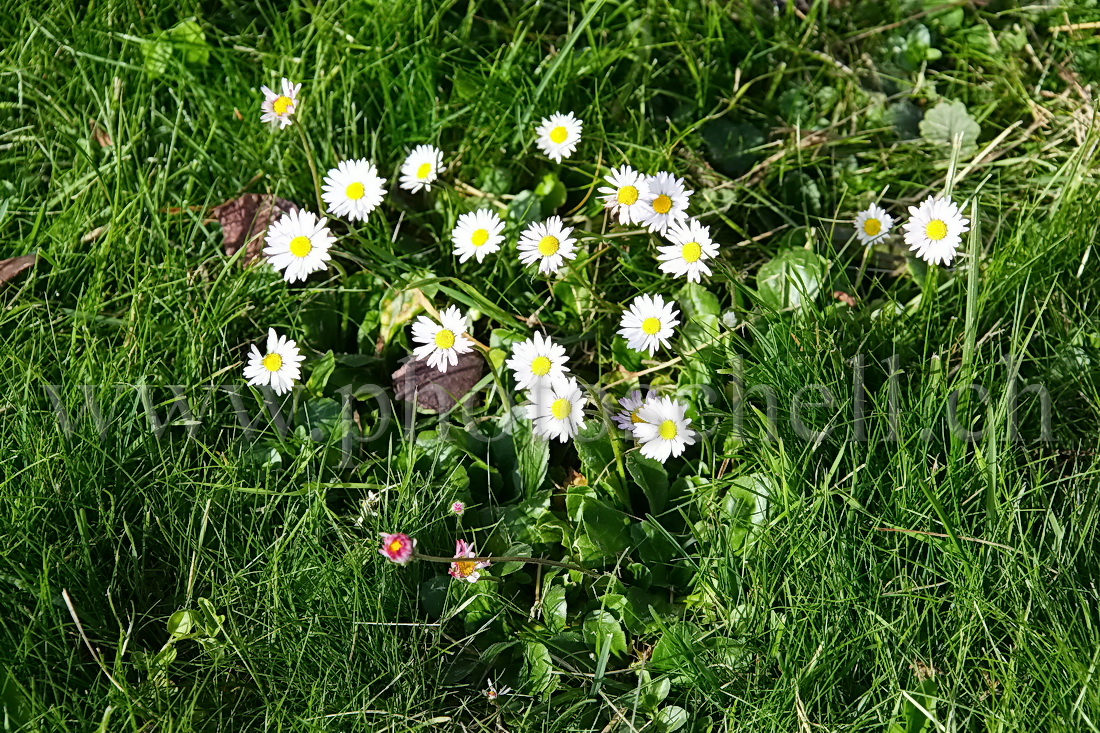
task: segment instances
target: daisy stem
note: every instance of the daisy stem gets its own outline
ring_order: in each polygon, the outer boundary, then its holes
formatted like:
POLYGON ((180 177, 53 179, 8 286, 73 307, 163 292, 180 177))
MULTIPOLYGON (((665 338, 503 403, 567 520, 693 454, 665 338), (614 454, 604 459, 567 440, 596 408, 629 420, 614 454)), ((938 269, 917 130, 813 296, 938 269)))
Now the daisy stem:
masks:
POLYGON ((574 564, 541 558, 522 556, 504 556, 496 557, 492 556, 478 557, 445 557, 426 555, 414 551, 413 558, 424 561, 449 564, 457 562, 483 562, 500 563, 517 562, 527 564, 533 564, 563 568, 577 571, 593 577, 600 577, 599 574, 574 564))
POLYGON ((321 215, 324 209, 321 193, 320 183, 312 151, 305 136, 303 127, 300 123, 293 126, 297 128, 301 140, 308 165, 310 169, 315 191, 316 200, 318 209, 318 215, 321 215))

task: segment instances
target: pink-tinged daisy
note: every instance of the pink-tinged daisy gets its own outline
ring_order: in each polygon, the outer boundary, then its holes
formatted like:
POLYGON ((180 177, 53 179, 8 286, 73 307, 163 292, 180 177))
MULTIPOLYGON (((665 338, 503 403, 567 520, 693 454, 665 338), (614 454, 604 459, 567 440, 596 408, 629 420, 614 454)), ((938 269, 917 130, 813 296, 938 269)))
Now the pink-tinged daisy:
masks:
POLYGON ((463 515, 465 510, 465 506, 463 502, 459 501, 455 501, 451 506, 451 510, 454 514, 459 516, 463 515))
POLYGON ((287 78, 281 78, 281 94, 265 86, 260 86, 265 98, 262 104, 262 112, 261 121, 279 125, 280 129, 284 128, 294 122, 291 118, 297 110, 297 96, 301 88, 301 84, 292 84, 287 78))
POLYGON ((379 552, 392 562, 403 565, 410 561, 414 554, 416 540, 403 533, 381 533, 382 543, 379 552))
POLYGON ((640 390, 634 390, 618 401, 622 409, 612 417, 619 429, 633 435, 634 425, 642 421, 638 414, 642 408, 657 396, 652 390, 644 398, 640 390))
POLYGON ((456 543, 455 555, 456 561, 451 563, 449 574, 454 578, 472 583, 478 582, 480 576, 479 570, 490 566, 489 561, 465 561, 459 558, 473 558, 477 556, 473 546, 460 539, 456 543))

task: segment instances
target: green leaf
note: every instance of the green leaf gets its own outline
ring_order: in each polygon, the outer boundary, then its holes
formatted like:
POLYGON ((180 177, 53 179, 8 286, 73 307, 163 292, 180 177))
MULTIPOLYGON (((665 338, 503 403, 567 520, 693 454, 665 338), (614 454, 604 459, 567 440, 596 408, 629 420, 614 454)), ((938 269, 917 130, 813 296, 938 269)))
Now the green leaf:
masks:
POLYGON ((165 35, 163 31, 154 38, 142 42, 141 48, 144 59, 144 68, 147 76, 156 77, 165 73, 172 51, 170 44, 164 41, 165 35))
POLYGON ((662 635, 653 649, 650 660, 651 666, 654 670, 677 674, 686 674, 687 666, 697 658, 699 651, 697 641, 702 635, 698 627, 693 624, 682 622, 670 626, 662 635))
POLYGON ((209 59, 209 49, 204 32, 196 20, 190 19, 179 23, 167 32, 177 49, 181 50, 185 62, 189 64, 206 65, 209 59))
POLYGON ((523 225, 543 219, 541 199, 532 190, 524 190, 515 196, 508 206, 508 217, 523 225))
POLYGON ((618 472, 614 448, 611 443, 612 437, 601 422, 596 420, 589 420, 573 440, 581 462, 581 472, 587 479, 591 486, 602 482, 614 497, 622 496, 624 492, 623 483, 618 472))
POLYGON ((970 116, 964 102, 944 100, 926 113, 919 126, 921 135, 925 140, 950 148, 956 136, 961 136, 963 149, 971 148, 975 146, 981 130, 980 125, 970 116))
POLYGON ((178 610, 171 615, 167 623, 168 633, 174 637, 184 636, 191 633, 199 623, 195 616, 195 612, 188 610, 178 610))
POLYGON ((663 464, 653 459, 644 457, 637 451, 632 451, 626 455, 625 462, 628 471, 644 492, 649 502, 651 514, 659 514, 664 511, 667 503, 669 484, 667 472, 663 464))
POLYGON ((676 706, 668 706, 659 711, 654 720, 654 724, 657 730, 663 733, 672 733, 678 730, 688 723, 688 714, 683 708, 676 706))
MULTIPOLYGON (((532 556, 533 550, 532 545, 523 542, 513 544, 502 554, 507 557, 528 557, 532 556)), ((520 562, 506 562, 494 566, 498 568, 497 575, 504 576, 511 574, 523 568, 524 563, 520 562)))
POLYGON ((315 396, 320 397, 323 393, 326 386, 336 366, 336 360, 333 351, 328 350, 320 359, 313 361, 311 374, 307 382, 307 388, 309 392, 315 396))
POLYGON ((771 307, 780 310, 798 307, 812 300, 820 290, 826 274, 826 261, 819 255, 804 249, 786 249, 762 266, 757 275, 757 288, 762 300, 771 307))
POLYGON ((554 632, 560 632, 565 628, 567 616, 567 603, 565 587, 558 585, 552 585, 544 592, 542 600, 543 619, 547 626, 554 632))
POLYGON ((555 210, 565 203, 567 193, 564 185, 554 173, 546 173, 535 190, 535 194, 540 197, 541 209, 544 212, 549 213, 555 210))
POLYGON ((617 335, 613 338, 611 348, 612 358, 616 363, 633 372, 642 370, 642 361, 645 356, 643 352, 636 351, 630 347, 625 339, 617 335))
POLYGON ((524 647, 523 665, 520 676, 523 681, 522 686, 524 691, 529 694, 538 695, 551 691, 556 685, 557 678, 553 674, 552 658, 546 646, 537 642, 525 642, 524 647))
POLYGON ((612 654, 622 654, 626 652, 626 638, 620 623, 610 612, 603 610, 595 610, 588 614, 583 623, 583 633, 586 644, 598 655, 601 649, 608 648, 612 654))

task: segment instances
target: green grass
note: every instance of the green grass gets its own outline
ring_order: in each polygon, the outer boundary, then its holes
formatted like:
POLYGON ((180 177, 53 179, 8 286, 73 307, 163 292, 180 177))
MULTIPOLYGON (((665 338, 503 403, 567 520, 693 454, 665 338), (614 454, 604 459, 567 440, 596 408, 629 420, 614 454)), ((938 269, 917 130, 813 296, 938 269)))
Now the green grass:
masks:
MULTIPOLYGON (((691 731, 1096 731, 1100 725, 1098 577, 1100 349, 1096 236, 1100 212, 1093 93, 1100 71, 1093 29, 1054 29, 1100 20, 1089 1, 1052 8, 1011 3, 810 2, 773 12, 772 2, 410 2, 6 4, 0 22, 0 257, 39 253, 36 267, 0 290, 0 717, 8 730, 330 730, 658 731, 681 708, 691 731), (494 347, 529 334, 528 315, 569 349, 576 374, 619 397, 638 381, 629 373, 684 356, 642 378, 682 392, 705 438, 665 469, 645 465, 623 440, 545 447, 523 431, 487 443, 430 414, 388 423, 375 440, 359 443, 383 418, 366 385, 385 386, 409 348, 406 326, 386 334, 395 295, 409 288, 480 312, 473 334, 494 347), (446 151, 449 183, 427 195, 393 194, 365 226, 343 227, 334 266, 299 287, 226 257, 210 208, 245 191, 269 192, 316 208, 309 155, 321 173, 345 158, 370 156, 393 185, 405 151, 426 141, 446 151), (951 149, 920 138, 912 116, 946 99, 963 101, 982 130, 975 146, 961 150, 950 186, 979 224, 954 267, 927 276, 895 241, 866 252, 852 240, 851 217, 875 199, 896 215, 947 184, 951 149), (605 223, 593 190, 608 167, 625 163, 687 176, 694 214, 711 226, 724 252, 704 287, 685 290, 656 271, 652 239, 605 223), (558 285, 521 271, 510 247, 480 265, 451 258, 447 235, 460 212, 498 203, 520 218, 532 200, 592 236, 577 264, 558 285), (300 341, 309 375, 330 350, 337 368, 284 405, 286 434, 261 417, 246 440, 232 399, 258 416, 263 399, 242 385, 241 358, 270 325, 300 341), (446 555, 458 535, 499 556, 519 542, 539 556, 585 563, 603 578, 498 566, 492 580, 460 588, 439 565, 390 566, 376 553, 378 531, 409 531, 427 554, 446 555), (696 321, 668 353, 621 369, 614 334, 622 306, 641 291, 675 295, 696 321), (782 308, 758 288, 757 273, 783 251, 805 248, 825 259, 820 284, 802 306, 782 308), (582 147, 561 167, 537 154, 531 130, 542 115, 572 109, 585 123, 582 147), (285 75, 303 83, 300 124, 277 133, 260 124, 258 87, 285 75), (163 36, 163 72, 150 75, 142 44, 193 16, 206 35, 207 64, 163 36), (973 382, 990 394, 959 399, 960 429, 984 431, 969 441, 950 428, 951 392, 973 382), (585 637, 602 610, 624 631, 622 648, 585 637), (855 357, 865 360, 865 440, 856 440, 855 357), (181 386, 195 420, 158 429, 174 393, 181 386), (190 610, 196 633, 170 643, 169 619, 190 610), (481 694, 490 678, 518 689, 495 706, 481 694), (821 402, 819 384, 833 399, 800 409, 811 436, 791 422, 794 401, 821 402), (1041 383, 1053 408, 1045 425, 1036 393, 1010 394, 1041 383), (85 413, 85 384, 104 418, 101 431, 85 413), (68 432, 59 424, 49 385, 73 419, 68 432), (457 498, 471 505, 458 528, 447 507, 457 498), (339 419, 345 387, 359 427, 339 419), (564 620, 547 611, 546 593, 566 604, 564 620), (768 386, 775 394, 775 432, 766 423, 768 386)), ((468 416, 481 434, 496 435, 514 394, 499 372, 488 377, 468 416)))

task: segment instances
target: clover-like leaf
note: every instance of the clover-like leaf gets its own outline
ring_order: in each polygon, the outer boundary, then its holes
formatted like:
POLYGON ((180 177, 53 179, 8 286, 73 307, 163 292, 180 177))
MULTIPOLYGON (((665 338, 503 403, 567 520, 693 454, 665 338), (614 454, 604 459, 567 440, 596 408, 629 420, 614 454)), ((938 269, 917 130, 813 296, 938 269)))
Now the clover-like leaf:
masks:
POLYGON ((969 114, 965 104, 959 101, 944 100, 927 112, 919 127, 921 135, 925 140, 950 147, 954 144, 955 136, 960 136, 962 149, 974 147, 981 130, 980 126, 969 114))

